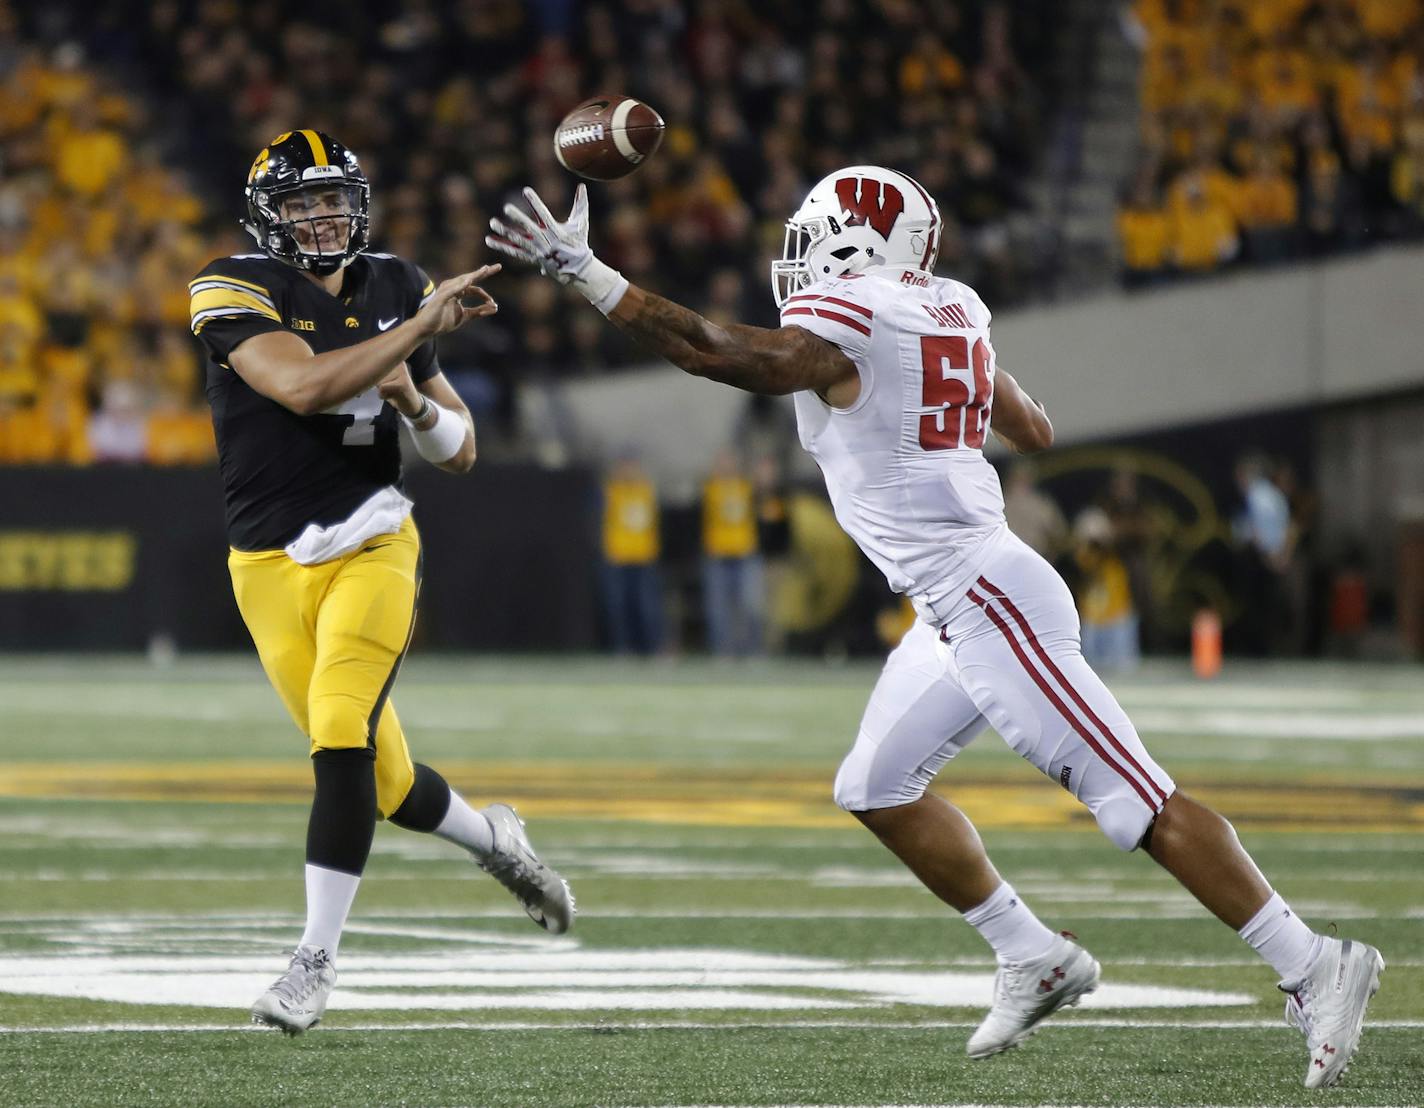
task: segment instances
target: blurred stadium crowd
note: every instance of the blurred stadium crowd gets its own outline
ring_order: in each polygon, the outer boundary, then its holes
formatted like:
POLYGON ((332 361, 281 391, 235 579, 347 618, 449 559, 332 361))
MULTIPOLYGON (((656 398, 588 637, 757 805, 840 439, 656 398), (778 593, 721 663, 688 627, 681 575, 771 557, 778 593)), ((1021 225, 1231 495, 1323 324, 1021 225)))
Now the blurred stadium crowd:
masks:
MULTIPOLYGON (((1007 222, 1027 204, 1017 187, 1039 150, 1043 86, 1030 78, 1044 60, 1050 3, 929 6, 907 0, 701 3, 486 0, 364 8, 332 3, 110 0, 75 13, 0 6, 8 48, 0 58, 4 182, 0 189, 0 462, 194 461, 207 457, 194 349, 186 337, 185 282, 211 255, 252 248, 238 228, 242 182, 254 151, 296 123, 326 129, 357 151, 374 186, 376 245, 419 261, 435 275, 459 272, 484 256, 484 223, 520 184, 531 183, 547 197, 569 196, 572 182, 556 164, 549 139, 561 114, 595 89, 625 90, 654 104, 670 123, 662 152, 637 174, 595 193, 600 252, 640 283, 697 305, 715 319, 775 320, 763 283, 767 258, 780 254, 783 223, 815 179, 851 157, 909 168, 952 214, 941 263, 977 281, 997 304, 1030 295, 1032 266, 1015 251, 1007 222)), ((522 379, 599 370, 638 356, 591 313, 565 312, 551 284, 513 273, 502 280, 498 322, 459 333, 441 352, 447 371, 478 414, 508 417, 515 369, 522 379)))
POLYGON ((1361 247, 1372 241, 1424 234, 1424 5, 1417 0, 1136 0, 1131 11, 1134 35, 1143 48, 1141 156, 1118 215, 1124 283, 1139 285, 1239 264, 1260 265, 1361 247))
MULTIPOLYGON (((972 282, 995 307, 1021 302, 1053 287, 1025 185, 1043 160, 1055 100, 1053 30, 1062 14, 1050 0, 923 4, 907 0, 623 1, 415 0, 392 9, 282 0, 109 0, 82 9, 0 3, 0 463, 187 462, 210 458, 196 349, 186 336, 185 281, 211 255, 251 248, 240 228, 240 184, 254 151, 297 122, 325 128, 358 151, 375 188, 375 244, 419 261, 436 276, 457 272, 483 256, 484 220, 526 181, 551 198, 571 193, 548 140, 560 115, 593 89, 625 90, 657 106, 670 124, 662 151, 635 175, 595 191, 600 252, 640 283, 693 304, 715 320, 774 321, 762 275, 781 247, 782 223, 817 177, 850 158, 906 167, 937 196, 948 218, 940 268, 972 282)), ((1142 51, 1142 154, 1117 220, 1125 279, 1130 284, 1332 251, 1424 231, 1424 4, 1419 0, 1138 0, 1123 9, 1142 51)), ((566 311, 550 283, 513 273, 501 279, 502 316, 449 338, 441 353, 449 376, 491 430, 510 426, 515 382, 599 371, 638 359, 625 341, 590 313, 566 311)))

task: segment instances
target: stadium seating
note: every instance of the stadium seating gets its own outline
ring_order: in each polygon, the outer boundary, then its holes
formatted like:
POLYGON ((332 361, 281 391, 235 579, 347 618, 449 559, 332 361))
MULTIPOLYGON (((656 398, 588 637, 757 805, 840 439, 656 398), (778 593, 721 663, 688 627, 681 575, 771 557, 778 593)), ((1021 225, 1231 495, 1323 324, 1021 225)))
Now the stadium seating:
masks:
POLYGON ((1118 232, 1124 282, 1132 286, 1239 265, 1265 265, 1300 257, 1312 257, 1424 232, 1424 67, 1424 6, 1414 0, 1250 0, 1137 0, 1132 9, 1145 45, 1141 78, 1142 154, 1119 211, 1118 232))

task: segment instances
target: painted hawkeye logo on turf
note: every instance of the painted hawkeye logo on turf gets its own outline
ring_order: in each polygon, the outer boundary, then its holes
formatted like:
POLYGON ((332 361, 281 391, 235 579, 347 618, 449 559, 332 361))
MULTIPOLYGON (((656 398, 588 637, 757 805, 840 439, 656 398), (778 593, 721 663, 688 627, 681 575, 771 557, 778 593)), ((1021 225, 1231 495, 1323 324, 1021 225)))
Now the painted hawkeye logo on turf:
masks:
MULTIPOLYGON (((403 1011, 602 1010, 645 1011, 715 1010, 820 1011, 907 1005, 983 1010, 993 1001, 993 970, 892 966, 737 949, 693 948, 597 949, 570 937, 530 936, 406 918, 378 917, 348 926, 339 967, 341 982, 330 1009, 403 1011)), ((6 993, 144 1005, 244 1009, 281 968, 281 949, 300 929, 300 920, 216 915, 194 920, 152 916, 0 923, 0 980, 6 993)), ((1253 995, 1200 989, 1105 984, 1084 1003, 1100 1009, 1233 1006, 1255 1004, 1253 995)))

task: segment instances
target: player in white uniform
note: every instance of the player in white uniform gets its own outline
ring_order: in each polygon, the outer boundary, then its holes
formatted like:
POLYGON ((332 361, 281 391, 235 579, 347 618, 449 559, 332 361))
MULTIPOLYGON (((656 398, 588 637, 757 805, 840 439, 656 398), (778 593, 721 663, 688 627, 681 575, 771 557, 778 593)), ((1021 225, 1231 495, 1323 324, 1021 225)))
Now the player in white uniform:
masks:
POLYGON ((1045 449, 1054 437, 1046 414, 995 361, 988 310, 970 287, 932 275, 941 223, 934 201, 912 177, 876 166, 851 166, 820 181, 787 225, 787 248, 771 269, 783 327, 716 326, 695 313, 633 285, 591 254, 585 188, 580 184, 569 220, 559 223, 531 189, 524 190, 534 217, 509 204, 486 243, 577 289, 624 331, 689 373, 758 393, 793 393, 801 442, 820 464, 838 520, 898 591, 907 594, 921 617, 888 659, 835 784, 835 800, 872 830, 932 892, 963 914, 993 947, 1000 965, 992 1009, 967 1044, 970 1056, 987 1057, 1022 1042, 1042 1019, 1097 987, 1099 963, 1070 936, 1048 929, 995 870, 967 817, 926 786, 953 756, 990 725, 1020 754, 1088 806, 1107 837, 1125 851, 1141 847, 1274 966, 1288 995, 1287 1018, 1305 1032, 1310 1056, 1305 1082, 1311 1088, 1337 1081, 1359 1041, 1367 1002, 1377 988, 1384 961, 1373 946, 1316 935, 1272 890, 1224 818, 1183 794, 1146 751, 1127 716, 1081 656, 1077 615, 1069 591, 1050 565, 1006 529, 999 479, 981 451, 990 429, 1019 452, 1045 449))

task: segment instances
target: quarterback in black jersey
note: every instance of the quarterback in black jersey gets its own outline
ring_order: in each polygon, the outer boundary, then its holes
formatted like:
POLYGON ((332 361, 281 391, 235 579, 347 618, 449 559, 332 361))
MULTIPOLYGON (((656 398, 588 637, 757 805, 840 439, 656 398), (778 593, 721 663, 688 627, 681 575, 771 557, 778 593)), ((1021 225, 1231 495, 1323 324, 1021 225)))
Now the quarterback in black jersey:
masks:
POLYGON ((435 285, 415 264, 368 250, 370 189, 354 153, 322 132, 306 129, 281 134, 259 153, 247 177, 247 228, 262 251, 214 260, 189 284, 191 328, 208 352, 207 382, 224 484, 233 591, 266 673, 310 745, 315 783, 306 850, 307 925, 287 970, 254 1004, 252 1019, 296 1035, 319 1022, 336 979, 333 962, 379 818, 456 842, 516 896, 532 919, 556 934, 571 926, 575 907, 566 883, 535 856, 518 816, 505 804, 475 810, 431 767, 413 763, 390 694, 413 627, 420 574, 420 542, 403 488, 398 423, 405 421, 420 455, 450 473, 466 472, 476 459, 473 419, 437 365, 434 339, 498 309, 478 283, 500 267, 487 265, 435 285))

